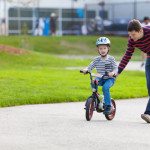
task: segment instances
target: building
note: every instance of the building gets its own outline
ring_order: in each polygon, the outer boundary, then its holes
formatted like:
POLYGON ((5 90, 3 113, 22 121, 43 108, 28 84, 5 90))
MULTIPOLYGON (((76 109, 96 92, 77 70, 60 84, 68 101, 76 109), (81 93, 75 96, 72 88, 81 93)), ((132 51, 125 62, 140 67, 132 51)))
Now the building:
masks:
POLYGON ((46 23, 48 32, 45 31, 45 35, 51 34, 50 26, 50 18, 51 14, 55 14, 56 24, 56 34, 60 35, 65 34, 81 34, 82 25, 86 25, 90 34, 94 34, 98 32, 107 31, 106 33, 111 33, 110 29, 114 31, 118 30, 120 34, 122 29, 125 32, 127 23, 130 19, 135 18, 142 20, 143 17, 148 15, 150 12, 149 8, 150 4, 150 0, 123 0, 125 1, 119 0, 82 0, 0 0, 0 24, 6 35, 7 34, 21 34, 26 32, 33 35, 35 31, 38 19, 43 18, 46 23))

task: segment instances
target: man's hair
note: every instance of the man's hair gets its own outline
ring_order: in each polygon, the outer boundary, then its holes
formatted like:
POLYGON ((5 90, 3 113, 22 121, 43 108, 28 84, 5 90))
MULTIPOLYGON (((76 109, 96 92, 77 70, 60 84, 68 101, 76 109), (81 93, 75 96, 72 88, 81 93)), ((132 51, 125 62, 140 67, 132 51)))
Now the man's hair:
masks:
POLYGON ((134 31, 139 32, 142 28, 141 24, 139 20, 134 19, 132 20, 128 23, 128 27, 127 28, 128 32, 130 32, 134 31))

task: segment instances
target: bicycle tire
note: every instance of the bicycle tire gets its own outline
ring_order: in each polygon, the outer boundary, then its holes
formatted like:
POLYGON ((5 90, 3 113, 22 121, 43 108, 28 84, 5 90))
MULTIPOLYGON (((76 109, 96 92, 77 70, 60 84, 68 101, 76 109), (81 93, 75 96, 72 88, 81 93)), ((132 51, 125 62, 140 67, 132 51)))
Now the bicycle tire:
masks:
POLYGON ((91 97, 89 97, 86 102, 86 120, 89 121, 90 121, 93 115, 94 107, 94 99, 91 97))
POLYGON ((112 109, 110 114, 109 115, 105 115, 105 116, 107 120, 111 120, 115 117, 116 111, 116 104, 114 99, 111 99, 112 106, 111 110, 112 109))

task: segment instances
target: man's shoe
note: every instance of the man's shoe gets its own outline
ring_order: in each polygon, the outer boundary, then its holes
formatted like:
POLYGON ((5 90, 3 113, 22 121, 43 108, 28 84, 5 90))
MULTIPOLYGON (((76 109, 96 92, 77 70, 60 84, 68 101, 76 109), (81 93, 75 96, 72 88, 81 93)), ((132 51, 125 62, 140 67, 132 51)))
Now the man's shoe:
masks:
POLYGON ((148 114, 141 114, 141 118, 147 122, 148 123, 150 123, 150 115, 148 114))

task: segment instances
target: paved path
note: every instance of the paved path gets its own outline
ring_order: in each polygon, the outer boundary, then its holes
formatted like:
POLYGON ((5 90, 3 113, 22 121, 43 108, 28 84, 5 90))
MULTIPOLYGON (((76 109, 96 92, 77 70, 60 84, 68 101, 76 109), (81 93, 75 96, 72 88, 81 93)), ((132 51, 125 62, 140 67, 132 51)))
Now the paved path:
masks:
POLYGON ((91 121, 87 122, 85 119, 84 102, 76 103, 49 104, 39 105, 32 105, 15 107, 3 108, 0 109, 0 150, 150 150, 150 124, 145 123, 140 117, 140 115, 144 110, 147 102, 147 98, 141 98, 141 99, 121 101, 116 101, 117 105, 117 112, 116 116, 113 121, 107 121, 102 114, 95 113, 91 121))
MULTIPOLYGON (((139 61, 133 61, 129 62, 125 69, 126 70, 132 70, 139 71, 143 71, 146 69, 143 67, 141 67, 141 62, 139 61)), ((85 68, 83 67, 66 67, 66 69, 73 70, 79 70, 85 68)), ((119 62, 116 63, 119 64, 119 62)))
MULTIPOLYGON (((141 63, 143 62, 139 61, 133 61, 131 60, 128 64, 125 69, 128 70, 134 70, 143 71, 146 69, 143 67, 141 67, 141 63)), ((85 55, 78 55, 80 56, 74 55, 55 55, 58 57, 68 59, 87 59, 87 58, 92 60, 96 57, 95 56, 85 55)), ((66 69, 78 69, 78 70, 84 67, 66 67, 66 69)), ((119 64, 119 61, 116 63, 119 64)))

